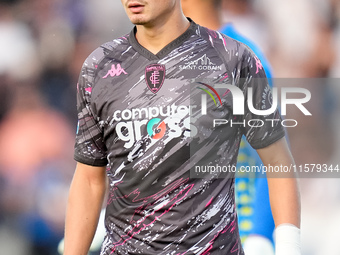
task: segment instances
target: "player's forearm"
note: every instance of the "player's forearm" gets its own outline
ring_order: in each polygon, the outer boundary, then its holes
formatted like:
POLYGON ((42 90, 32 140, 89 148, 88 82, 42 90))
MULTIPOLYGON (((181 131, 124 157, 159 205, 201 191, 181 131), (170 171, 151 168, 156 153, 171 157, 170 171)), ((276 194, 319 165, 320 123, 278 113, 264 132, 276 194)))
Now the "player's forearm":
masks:
POLYGON ((300 201, 298 187, 296 178, 272 178, 268 180, 268 186, 269 190, 271 207, 274 220, 276 226, 286 223, 292 224, 300 228, 300 201))
MULTIPOLYGON (((298 227, 300 226, 300 199, 297 179, 295 173, 278 172, 272 171, 274 172, 267 172, 269 194, 271 207, 276 227, 284 223, 292 224, 298 227)), ((264 164, 271 167, 274 170, 277 165, 277 169, 283 169, 284 165, 289 167, 294 165, 294 161, 289 151, 286 141, 282 138, 281 140, 264 149, 258 151, 264 164)))
MULTIPOLYGON (((301 255, 300 240, 300 199, 297 179, 293 171, 287 173, 284 171, 280 172, 280 171, 267 172, 269 194, 272 212, 276 227, 275 232, 275 255, 301 255)), ((286 165, 286 169, 290 169, 294 165, 294 161, 291 155, 286 142, 284 138, 277 142, 263 149, 257 150, 264 164, 268 166, 272 166, 272 169, 283 169, 286 165)))
POLYGON ((66 216, 65 233, 65 250, 64 255, 85 255, 87 254, 96 229, 105 191, 105 176, 103 173, 99 174, 99 178, 90 178, 82 173, 82 169, 77 168, 76 172, 73 179, 70 190, 66 216))
POLYGON ((296 178, 277 178, 273 179, 268 179, 268 185, 272 212, 276 227, 275 232, 275 255, 301 255, 300 232, 300 202, 297 182, 296 178))

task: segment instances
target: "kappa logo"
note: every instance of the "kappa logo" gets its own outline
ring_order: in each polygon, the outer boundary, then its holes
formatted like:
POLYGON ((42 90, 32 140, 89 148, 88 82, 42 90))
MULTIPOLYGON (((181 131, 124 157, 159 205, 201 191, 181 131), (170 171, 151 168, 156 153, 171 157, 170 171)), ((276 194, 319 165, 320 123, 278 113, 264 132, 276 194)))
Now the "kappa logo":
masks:
POLYGON ((163 65, 157 64, 153 64, 148 66, 147 66, 145 70, 145 79, 149 89, 150 89, 151 92, 155 94, 156 93, 160 90, 164 82, 165 76, 165 66, 163 65))
POLYGON ((179 65, 180 69, 185 70, 222 70, 222 65, 217 65, 211 61, 209 57, 205 54, 203 56, 193 61, 188 62, 183 65, 179 65))
POLYGON ((105 79, 109 76, 113 77, 118 76, 120 76, 123 72, 123 74, 127 75, 126 71, 122 68, 120 64, 116 64, 118 65, 116 67, 113 63, 111 67, 111 68, 108 72, 103 78, 105 79))
POLYGON ((258 57, 255 56, 254 58, 256 62, 256 75, 259 71, 260 70, 264 69, 263 68, 262 64, 258 57))

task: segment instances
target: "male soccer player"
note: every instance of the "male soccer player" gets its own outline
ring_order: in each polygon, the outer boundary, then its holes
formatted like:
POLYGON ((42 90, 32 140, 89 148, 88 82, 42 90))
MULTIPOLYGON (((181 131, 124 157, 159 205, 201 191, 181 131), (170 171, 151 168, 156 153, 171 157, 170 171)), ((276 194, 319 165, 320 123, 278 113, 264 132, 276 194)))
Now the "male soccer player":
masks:
MULTIPOLYGON (((271 212, 269 201, 267 180, 257 173, 245 173, 237 172, 235 180, 235 190, 240 236, 245 252, 250 255, 269 255, 274 254, 273 239, 273 232, 275 227, 273 218, 271 212)), ((193 19, 198 24, 214 30, 218 30, 222 33, 247 45, 256 55, 260 60, 269 82, 271 86, 272 71, 269 63, 259 48, 251 41, 237 31, 230 22, 222 26, 222 0, 182 0, 182 8, 185 16, 193 19)), ((254 149, 247 143, 245 139, 242 139, 238 157, 237 169, 239 170, 243 167, 250 166, 260 166, 262 163, 254 149)))
MULTIPOLYGON (((270 92, 260 60, 245 46, 215 31, 201 27, 183 15, 180 0, 121 0, 132 23, 136 25, 130 34, 103 45, 93 52, 84 63, 78 83, 78 126, 74 157, 78 162, 71 186, 66 219, 65 242, 65 255, 87 253, 96 227, 108 180, 109 193, 107 203, 105 224, 107 233, 100 254, 244 254, 240 243, 234 199, 234 185, 233 170, 223 174, 203 171, 196 179, 194 170, 215 166, 234 168, 241 138, 244 133, 249 143, 257 150, 264 164, 273 166, 294 164, 286 144, 283 129, 279 122, 271 122, 266 120, 279 118, 277 111, 267 115, 254 115, 246 104, 243 114, 233 114, 237 110, 233 105, 233 93, 239 97, 252 98, 255 109, 267 110, 271 108, 270 92), (265 123, 261 128, 245 125, 214 125, 217 118, 229 123, 233 122, 244 123, 254 118, 259 119, 265 123), (248 94, 248 88, 253 89, 252 95, 248 94), (207 98, 203 92, 212 97, 207 98)), ((274 178, 268 181, 274 218, 279 231, 277 239, 285 239, 277 250, 277 254, 300 254, 294 238, 286 232, 298 235, 300 209, 296 178, 274 178)))

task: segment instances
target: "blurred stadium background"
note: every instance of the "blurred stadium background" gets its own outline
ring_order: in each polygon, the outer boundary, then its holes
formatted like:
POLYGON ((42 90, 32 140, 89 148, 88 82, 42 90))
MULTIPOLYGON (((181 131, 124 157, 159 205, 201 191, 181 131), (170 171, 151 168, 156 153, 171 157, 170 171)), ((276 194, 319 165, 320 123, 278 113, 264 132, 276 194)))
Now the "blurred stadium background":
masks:
MULTIPOLYGON (((27 255, 57 255, 57 244, 63 236, 65 209, 69 185, 74 171, 73 146, 76 127, 76 83, 82 63, 91 51, 101 44, 129 32, 132 27, 123 10, 119 0, 0 0, 0 254, 27 255)), ((340 165, 340 106, 338 100, 340 93, 340 67, 340 0, 224 0, 224 22, 232 21, 237 29, 259 45, 266 54, 273 67, 274 78, 334 78, 331 83, 326 79, 306 87, 311 91, 313 99, 308 105, 313 117, 303 117, 293 108, 288 110, 289 117, 299 119, 298 127, 288 129, 292 151, 297 164, 314 163, 340 165)), ((307 178, 301 180, 302 212, 302 245, 304 255, 340 255, 340 178, 307 178)))

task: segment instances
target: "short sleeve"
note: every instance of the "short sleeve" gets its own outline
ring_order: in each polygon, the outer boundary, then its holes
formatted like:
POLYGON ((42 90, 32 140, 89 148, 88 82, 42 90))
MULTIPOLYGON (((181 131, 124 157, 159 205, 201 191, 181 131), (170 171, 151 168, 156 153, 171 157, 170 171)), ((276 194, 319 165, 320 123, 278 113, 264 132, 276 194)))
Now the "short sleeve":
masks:
POLYGON ((93 110, 91 99, 92 91, 94 88, 94 83, 97 65, 94 60, 95 58, 93 54, 85 62, 81 70, 77 86, 77 101, 78 123, 75 144, 74 159, 81 163, 93 166, 105 166, 107 163, 107 150, 103 138, 103 131, 93 110))
POLYGON ((285 136, 285 131, 282 125, 282 119, 276 105, 273 105, 273 94, 268 82, 265 72, 260 60, 258 58, 249 48, 244 53, 244 55, 240 77, 240 83, 245 96, 245 114, 243 115, 244 127, 244 135, 251 146, 255 149, 264 148, 274 143, 285 136), (259 114, 256 110, 259 110, 267 115, 259 114), (252 91, 248 91, 250 87, 252 91))

